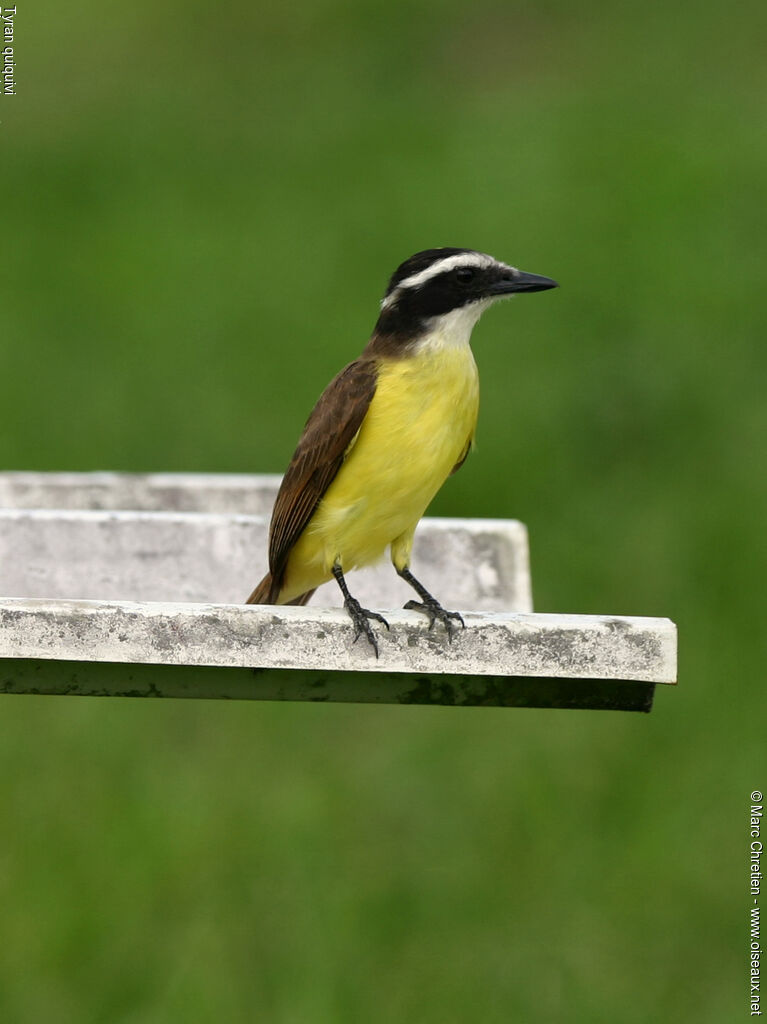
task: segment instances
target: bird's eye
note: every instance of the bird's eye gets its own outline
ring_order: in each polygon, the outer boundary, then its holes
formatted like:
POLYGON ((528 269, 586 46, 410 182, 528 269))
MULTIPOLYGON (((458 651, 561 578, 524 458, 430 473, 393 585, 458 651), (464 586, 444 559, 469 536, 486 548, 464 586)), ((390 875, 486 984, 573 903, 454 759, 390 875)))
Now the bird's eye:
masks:
POLYGON ((462 284, 468 284, 475 278, 475 269, 466 267, 464 268, 459 268, 456 272, 455 276, 457 281, 462 284))

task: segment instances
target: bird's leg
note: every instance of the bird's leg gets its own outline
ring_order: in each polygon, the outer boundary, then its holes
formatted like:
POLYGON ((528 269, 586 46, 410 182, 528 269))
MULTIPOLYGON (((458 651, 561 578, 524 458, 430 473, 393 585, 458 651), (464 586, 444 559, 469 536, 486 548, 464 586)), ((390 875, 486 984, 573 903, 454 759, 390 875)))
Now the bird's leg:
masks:
POLYGON ((360 605, 359 601, 350 594, 340 565, 336 564, 332 567, 332 572, 344 596, 344 605, 354 624, 355 628, 354 642, 356 642, 363 633, 373 648, 378 659, 379 654, 377 642, 368 620, 374 619, 380 622, 388 629, 390 628, 388 623, 382 615, 364 608, 360 605))
POLYGON ((441 605, 412 574, 407 567, 399 568, 395 567, 397 574, 415 589, 421 599, 420 602, 412 600, 406 603, 405 608, 424 612, 429 618, 429 629, 433 628, 434 623, 438 618, 445 627, 449 640, 452 640, 453 627, 450 620, 455 619, 465 628, 464 620, 458 612, 445 610, 441 605))

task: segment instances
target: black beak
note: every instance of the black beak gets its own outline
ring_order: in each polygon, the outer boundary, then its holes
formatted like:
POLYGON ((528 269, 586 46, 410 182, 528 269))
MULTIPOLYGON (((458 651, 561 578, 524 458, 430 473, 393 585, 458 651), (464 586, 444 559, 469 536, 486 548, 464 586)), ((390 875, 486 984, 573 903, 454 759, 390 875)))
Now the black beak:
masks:
POLYGON ((487 290, 489 295, 498 296, 523 292, 534 292, 559 287, 557 282, 545 276, 510 269, 507 273, 490 285, 487 290))

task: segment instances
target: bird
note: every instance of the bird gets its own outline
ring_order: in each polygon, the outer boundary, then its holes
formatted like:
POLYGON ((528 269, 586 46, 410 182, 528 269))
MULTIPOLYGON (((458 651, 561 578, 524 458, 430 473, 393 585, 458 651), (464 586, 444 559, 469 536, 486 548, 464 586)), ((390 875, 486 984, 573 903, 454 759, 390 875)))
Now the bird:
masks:
POLYGON ((335 577, 355 631, 354 642, 364 635, 378 658, 378 643, 370 621, 390 626, 380 613, 364 608, 348 589, 347 572, 377 562, 389 547, 394 570, 419 596, 404 606, 426 614, 430 630, 438 620, 451 640, 457 624, 466 625, 459 612, 446 610, 409 569, 416 526, 445 480, 463 465, 473 445, 479 406, 479 378, 470 343, 473 328, 484 311, 501 298, 558 287, 551 278, 522 271, 487 254, 468 248, 442 247, 420 251, 400 264, 389 280, 373 332, 360 356, 340 371, 323 392, 309 416, 275 499, 269 530, 269 570, 247 599, 247 604, 305 605, 319 585, 335 577))

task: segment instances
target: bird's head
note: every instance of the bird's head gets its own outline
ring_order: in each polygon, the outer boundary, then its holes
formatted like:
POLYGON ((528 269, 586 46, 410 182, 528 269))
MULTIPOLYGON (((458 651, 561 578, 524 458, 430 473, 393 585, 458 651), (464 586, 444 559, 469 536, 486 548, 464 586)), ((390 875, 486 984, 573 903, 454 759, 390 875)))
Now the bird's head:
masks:
POLYGON ((549 278, 521 271, 486 254, 467 249, 446 247, 427 250, 415 254, 401 264, 392 276, 381 304, 381 310, 373 337, 407 346, 436 331, 458 343, 468 343, 472 328, 486 308, 496 301, 521 292, 538 291, 557 287, 557 283, 549 278))

